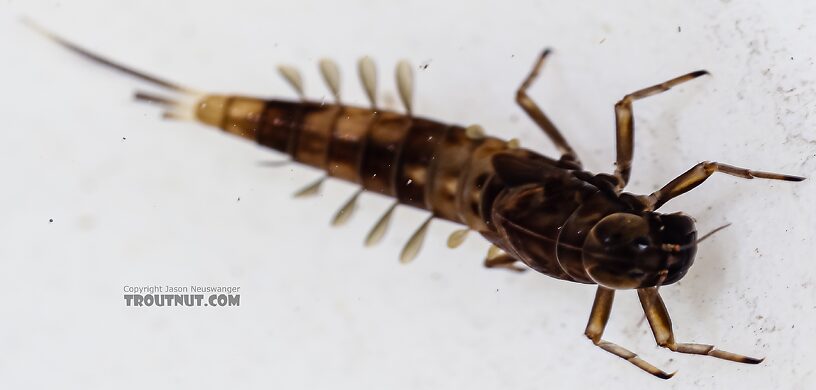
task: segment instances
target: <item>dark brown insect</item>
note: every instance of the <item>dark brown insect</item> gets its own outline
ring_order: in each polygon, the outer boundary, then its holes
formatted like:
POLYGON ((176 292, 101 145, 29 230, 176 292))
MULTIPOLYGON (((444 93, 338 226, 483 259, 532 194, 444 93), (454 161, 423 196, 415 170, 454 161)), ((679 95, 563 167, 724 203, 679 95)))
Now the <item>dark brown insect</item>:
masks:
POLYGON ((657 344, 676 352, 703 355, 749 364, 761 363, 758 359, 716 349, 710 345, 675 342, 669 316, 657 288, 679 281, 692 265, 698 244, 709 235, 698 239, 693 219, 681 213, 662 214, 655 211, 665 203, 699 185, 717 171, 746 179, 760 178, 801 182, 801 177, 749 170, 715 162, 702 162, 648 196, 622 192, 630 177, 634 134, 632 102, 668 90, 674 86, 707 74, 699 70, 626 95, 615 106, 617 125, 617 159, 614 174, 593 174, 583 170, 579 157, 551 121, 525 93, 536 78, 549 52, 545 50, 518 90, 516 100, 563 154, 557 161, 519 147, 518 143, 486 136, 478 126, 462 127, 416 117, 411 113, 411 67, 402 62, 396 73, 400 94, 408 112, 404 114, 377 109, 374 64, 366 58, 360 61, 359 72, 372 107, 364 108, 342 105, 339 95, 339 72, 333 62, 323 60, 319 67, 337 102, 328 104, 304 100, 299 73, 285 66, 280 71, 301 96, 301 101, 264 100, 252 97, 203 94, 119 65, 37 28, 57 43, 92 60, 193 99, 193 103, 139 92, 135 97, 167 107, 166 118, 197 120, 289 155, 295 161, 325 170, 326 176, 295 194, 301 196, 316 193, 327 176, 340 178, 362 186, 335 216, 334 224, 345 222, 363 191, 377 192, 397 199, 367 236, 366 244, 374 244, 383 236, 395 206, 402 204, 430 211, 430 216, 413 235, 400 256, 404 263, 416 257, 431 219, 442 218, 468 226, 452 234, 447 244, 458 247, 470 229, 478 232, 493 244, 484 266, 523 270, 515 264, 519 261, 541 273, 567 281, 599 285, 585 334, 599 347, 662 379, 673 376, 640 359, 634 352, 602 339, 616 290, 636 289, 657 344))

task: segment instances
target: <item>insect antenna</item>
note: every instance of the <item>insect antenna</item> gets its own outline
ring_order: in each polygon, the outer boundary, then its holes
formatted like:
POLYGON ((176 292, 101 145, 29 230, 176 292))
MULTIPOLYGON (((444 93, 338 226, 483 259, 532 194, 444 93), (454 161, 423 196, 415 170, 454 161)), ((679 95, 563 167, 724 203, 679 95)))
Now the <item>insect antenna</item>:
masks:
POLYGON ((702 242, 716 233, 730 226, 731 224, 732 223, 728 223, 724 225, 717 228, 706 234, 695 242, 694 245, 698 244, 702 242))
POLYGON ((676 252, 695 246, 709 238, 713 235, 730 226, 732 223, 728 223, 712 230, 712 231, 704 235, 692 243, 684 245, 675 245, 667 244, 664 246, 665 250, 676 252))

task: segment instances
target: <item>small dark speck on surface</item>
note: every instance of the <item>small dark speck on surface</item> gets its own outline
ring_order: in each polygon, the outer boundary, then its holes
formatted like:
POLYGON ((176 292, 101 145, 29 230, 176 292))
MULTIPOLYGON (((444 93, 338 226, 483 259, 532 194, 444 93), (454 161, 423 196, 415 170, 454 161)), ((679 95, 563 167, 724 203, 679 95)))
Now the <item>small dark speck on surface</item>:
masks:
POLYGON ((679 26, 677 27, 677 31, 679 34, 682 30, 681 31, 681 26, 679 26))
POLYGON ((53 223, 55 221, 53 219, 49 219, 49 223, 53 223))
POLYGON ((599 44, 603 44, 606 40, 606 38, 604 38, 600 40, 599 43, 599 44))
POLYGON ((238 196, 236 201, 239 202, 240 202, 241 198, 239 197, 238 196))
POLYGON ((127 138, 126 137, 122 137, 122 140, 126 140, 127 138))

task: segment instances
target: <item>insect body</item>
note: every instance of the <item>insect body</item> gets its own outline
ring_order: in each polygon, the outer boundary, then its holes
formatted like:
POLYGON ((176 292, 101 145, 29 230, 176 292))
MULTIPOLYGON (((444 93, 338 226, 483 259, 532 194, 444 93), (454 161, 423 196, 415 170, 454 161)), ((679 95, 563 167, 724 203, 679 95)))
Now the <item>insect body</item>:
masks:
MULTIPOLYGON (((517 92, 517 102, 563 153, 557 161, 519 147, 516 141, 505 141, 484 135, 479 126, 463 127, 416 117, 411 113, 411 68, 401 63, 397 75, 400 95, 407 109, 406 115, 377 108, 374 63, 364 58, 358 69, 372 107, 362 108, 343 105, 339 98, 339 72, 333 62, 321 61, 320 69, 337 102, 331 104, 302 101, 265 100, 251 97, 203 94, 116 64, 44 31, 47 36, 66 47, 93 60, 192 98, 193 104, 139 92, 135 97, 167 106, 167 117, 193 119, 284 153, 294 161, 322 169, 330 176, 360 184, 361 188, 349 199, 333 221, 340 224, 350 215, 362 190, 377 192, 397 199, 368 235, 367 244, 375 244, 384 233, 397 203, 428 210, 430 215, 405 246, 400 259, 405 263, 417 255, 430 220, 438 217, 465 225, 468 229, 455 232, 449 240, 450 247, 460 244, 468 230, 477 231, 494 245, 484 265, 517 269, 517 261, 539 272, 562 280, 599 285, 585 333, 597 346, 664 380, 674 375, 658 369, 625 348, 602 339, 616 290, 636 289, 657 343, 675 352, 704 355, 753 365, 763 360, 714 349, 711 345, 675 342, 668 313, 657 288, 679 281, 691 267, 699 241, 693 220, 682 213, 664 214, 655 211, 669 200, 692 189, 717 172, 748 179, 760 178, 801 182, 801 177, 754 171, 713 162, 700 163, 648 196, 622 192, 630 177, 634 133, 632 103, 708 73, 699 70, 625 96, 615 107, 617 126, 617 160, 614 174, 593 174, 583 170, 576 152, 526 93, 550 52, 545 51, 517 92)), ((284 66, 280 71, 303 97, 299 73, 284 66)), ((304 196, 317 192, 324 177, 297 193, 304 196)))

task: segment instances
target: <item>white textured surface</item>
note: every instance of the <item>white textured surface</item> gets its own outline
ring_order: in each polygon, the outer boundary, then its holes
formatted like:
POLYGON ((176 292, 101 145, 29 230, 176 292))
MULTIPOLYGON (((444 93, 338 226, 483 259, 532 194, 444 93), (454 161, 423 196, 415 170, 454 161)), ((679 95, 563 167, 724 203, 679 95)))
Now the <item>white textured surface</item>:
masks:
POLYGON ((451 224, 433 224, 422 255, 408 267, 397 263, 399 248, 423 215, 399 208, 392 231, 380 247, 365 250, 360 242, 388 201, 367 194, 350 226, 331 230, 327 221, 354 188, 331 181, 321 199, 293 201, 289 194, 318 175, 310 169, 263 169, 256 164, 279 156, 197 125, 159 121, 155 108, 131 103, 130 92, 141 84, 77 58, 24 28, 17 20, 22 14, 98 52, 182 83, 213 90, 292 96, 274 68, 281 62, 302 68, 308 96, 328 96, 316 70, 319 58, 332 57, 342 65, 342 92, 347 101, 366 102, 353 69, 357 57, 368 53, 379 61, 382 102, 397 105, 392 66, 403 57, 418 65, 415 110, 422 115, 464 124, 480 123, 492 134, 521 138, 524 145, 552 154, 553 148, 513 102, 514 91, 544 45, 557 49, 532 94, 565 132, 592 171, 611 170, 614 157, 612 104, 627 92, 703 67, 714 74, 635 105, 637 137, 632 191, 649 192, 701 160, 714 160, 760 169, 812 176, 816 162, 813 38, 816 34, 816 5, 811 1, 634 2, 614 8, 610 2, 441 2, 310 1, 9 1, 0 6, 0 114, 0 179, 0 238, 0 388, 17 388, 483 389, 600 388, 810 388, 815 381, 816 273, 813 261, 816 180, 793 184, 717 176, 666 208, 694 214, 702 232, 730 221, 734 225, 704 244, 687 279, 663 289, 680 341, 712 342, 728 350, 768 357, 759 367, 668 353, 655 347, 633 293, 620 293, 606 336, 679 375, 664 383, 595 348, 582 335, 594 288, 566 283, 530 272, 520 276, 480 267, 486 243, 472 238, 457 252, 444 247, 451 224), (123 306, 123 284, 229 284, 242 286, 241 308, 136 309, 123 306))

